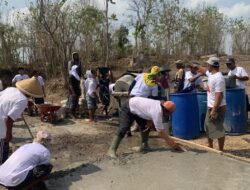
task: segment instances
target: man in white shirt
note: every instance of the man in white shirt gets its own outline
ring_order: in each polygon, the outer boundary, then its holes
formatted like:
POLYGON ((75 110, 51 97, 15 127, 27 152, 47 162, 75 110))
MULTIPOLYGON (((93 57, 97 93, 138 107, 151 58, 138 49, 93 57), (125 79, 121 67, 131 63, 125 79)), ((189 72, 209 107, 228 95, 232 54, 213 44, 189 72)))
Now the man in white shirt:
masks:
POLYGON ((140 127, 142 132, 141 136, 141 140, 140 151, 147 150, 148 148, 148 139, 144 137, 147 135, 147 131, 145 129, 148 120, 152 121, 161 138, 163 138, 170 147, 178 150, 179 146, 170 138, 163 124, 163 119, 166 119, 175 109, 175 104, 170 101, 162 102, 159 100, 155 100, 147 98, 141 97, 133 97, 123 104, 121 108, 121 112, 119 118, 119 128, 116 135, 113 139, 112 143, 109 149, 108 154, 111 158, 117 158, 116 152, 121 141, 124 137, 126 133, 130 128, 135 120, 140 127))
POLYGON ((75 119, 77 118, 76 111, 79 105, 78 106, 80 95, 81 97, 81 93, 80 82, 81 78, 79 74, 79 66, 77 65, 73 65, 70 70, 69 81, 69 93, 68 106, 70 110, 70 116, 75 119))
MULTIPOLYGON (((190 68, 190 71, 186 71, 185 75, 184 86, 183 90, 180 92, 194 92, 196 88, 200 87, 202 85, 202 81, 201 78, 202 74, 201 73, 197 73, 197 68, 192 66, 192 64, 188 64, 190 65, 186 66, 190 68)), ((197 64, 196 62, 195 64, 197 64)))
POLYGON ((35 104, 44 104, 44 99, 43 97, 46 97, 45 88, 45 83, 43 78, 40 74, 39 76, 39 72, 36 70, 33 71, 33 76, 37 79, 42 88, 43 92, 43 96, 42 98, 35 98, 35 104))
POLYGON ((89 112, 89 119, 92 123, 94 120, 95 116, 95 112, 97 108, 97 104, 100 103, 99 96, 98 98, 97 92, 98 82, 96 78, 97 74, 96 70, 92 69, 86 73, 88 77, 85 82, 85 87, 86 95, 87 105, 89 112))
POLYGON ((233 59, 232 57, 227 59, 226 64, 228 68, 230 71, 228 72, 228 76, 230 76, 235 77, 236 81, 237 88, 238 87, 243 88, 245 88, 245 81, 248 81, 249 79, 249 77, 246 71, 243 67, 236 67, 236 64, 234 58, 233 59))
POLYGON ((31 79, 27 79, 17 82, 16 84, 16 88, 14 87, 7 88, 3 91, 0 92, 0 165, 8 158, 9 146, 9 142, 11 141, 12 137, 12 128, 13 124, 16 119, 20 118, 22 113, 27 106, 28 101, 27 96, 38 97, 42 97, 43 95, 42 89, 38 82, 35 78, 29 78, 31 79))
POLYGON ((28 75, 24 73, 24 68, 20 67, 18 69, 18 73, 20 74, 15 75, 13 79, 12 80, 12 85, 15 86, 16 82, 26 79, 30 78, 29 77, 28 75))
POLYGON ((222 74, 219 70, 219 58, 215 57, 210 57, 208 61, 207 60, 208 70, 205 68, 197 65, 193 65, 197 67, 198 67, 198 71, 208 76, 207 100, 207 105, 208 109, 205 121, 205 127, 208 138, 208 146, 213 149, 213 141, 214 139, 218 139, 219 151, 223 151, 225 139, 225 133, 223 125, 224 121, 224 117, 226 109, 226 99, 225 93, 226 89, 225 80, 222 74))
POLYGON ((137 76, 132 83, 129 88, 129 94, 130 96, 143 97, 154 97, 152 98, 158 97, 158 86, 156 82, 156 80, 160 75, 160 69, 158 66, 154 66, 151 68, 149 73, 144 73, 137 75, 137 76))
MULTIPOLYGON (((236 80, 236 86, 240 88, 244 88, 245 90, 245 81, 248 81, 249 79, 249 77, 246 71, 243 67, 237 67, 235 61, 236 60, 232 57, 231 57, 227 59, 226 64, 229 70, 228 75, 229 76, 234 77, 236 80)), ((246 93, 246 101, 247 107, 246 105, 247 111, 247 112, 250 111, 250 108, 248 96, 246 93)))
POLYGON ((5 163, 0 166, 0 184, 1 184, 10 189, 16 190, 23 189, 27 188, 30 184, 35 185, 36 181, 41 178, 48 175, 52 170, 52 166, 50 163, 51 156, 50 152, 47 148, 48 144, 50 140, 50 134, 45 130, 39 130, 36 137, 32 143, 26 144, 17 149, 7 160, 5 163))

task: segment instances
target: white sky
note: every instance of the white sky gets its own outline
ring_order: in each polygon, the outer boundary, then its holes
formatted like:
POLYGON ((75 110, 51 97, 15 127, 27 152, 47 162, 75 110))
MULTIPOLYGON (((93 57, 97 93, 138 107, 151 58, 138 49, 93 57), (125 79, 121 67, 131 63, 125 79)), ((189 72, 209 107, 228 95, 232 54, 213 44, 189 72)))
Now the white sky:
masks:
MULTIPOLYGON (((219 11, 230 17, 237 18, 242 17, 246 19, 250 19, 250 0, 180 0, 183 6, 188 8, 193 9, 205 3, 207 5, 215 6, 219 8, 219 11)), ((29 11, 28 8, 30 4, 35 2, 35 0, 8 0, 8 6, 1 6, 0 11, 2 14, 2 18, 5 22, 14 23, 16 19, 16 12, 22 13, 23 17, 28 14, 29 11), (7 15, 9 15, 7 20, 7 15)), ((126 25, 128 21, 128 15, 131 15, 128 10, 129 6, 129 0, 113 0, 117 3, 114 5, 110 4, 110 9, 109 13, 111 14, 113 13, 117 15, 118 20, 116 24, 118 26, 122 24, 126 25)), ((105 0, 87 0, 100 9, 105 9, 105 0)), ((80 0, 67 0, 66 4, 70 5, 77 4, 80 0)), ((17 16, 20 17, 20 14, 17 16)))
MULTIPOLYGON (((231 17, 239 17, 250 18, 250 0, 181 0, 184 6, 185 6, 189 8, 194 8, 198 6, 202 3, 206 3, 208 5, 213 5, 218 7, 220 11, 227 15, 231 17)), ((115 13, 118 15, 119 19, 123 21, 126 16, 128 5, 130 0, 114 0, 116 3, 116 5, 111 5, 110 7, 111 11, 109 11, 115 13)), ((7 0, 8 4, 8 6, 6 7, 2 7, 1 10, 2 10, 4 15, 8 13, 11 9, 15 8, 20 9, 27 8, 25 9, 26 11, 30 3, 35 2, 35 0, 7 0)), ((104 7, 105 3, 105 0, 89 0, 95 3, 99 8, 104 7)), ((67 4, 71 4, 81 0, 68 0, 67 4)))

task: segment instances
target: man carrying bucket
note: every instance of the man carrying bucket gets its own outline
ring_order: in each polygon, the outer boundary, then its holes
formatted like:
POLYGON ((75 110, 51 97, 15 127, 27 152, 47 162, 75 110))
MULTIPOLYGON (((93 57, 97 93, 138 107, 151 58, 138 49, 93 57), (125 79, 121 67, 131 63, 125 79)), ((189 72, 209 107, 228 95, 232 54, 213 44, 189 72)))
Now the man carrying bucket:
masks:
POLYGON ((223 125, 224 121, 224 117, 226 109, 226 105, 225 94, 226 88, 225 81, 219 69, 220 64, 219 63, 219 58, 215 57, 210 57, 207 62, 208 70, 205 68, 194 63, 194 67, 197 67, 199 72, 200 72, 207 75, 208 77, 207 100, 207 106, 208 108, 205 121, 205 128, 208 138, 208 147, 213 148, 213 141, 214 139, 218 139, 219 150, 223 152, 225 137, 225 133, 223 125))
POLYGON ((119 120, 119 128, 116 135, 113 139, 112 143, 109 149, 108 154, 111 158, 117 158, 116 152, 121 141, 124 137, 126 133, 130 128, 134 120, 137 122, 141 129, 141 143, 138 151, 144 151, 149 149, 148 144, 148 130, 144 129, 147 123, 147 120, 152 120, 155 127, 158 132, 160 137, 163 138, 170 147, 176 150, 180 150, 180 148, 169 136, 163 124, 163 118, 168 117, 171 113, 175 111, 176 106, 172 101, 168 101, 164 102, 147 98, 139 97, 132 97, 122 105, 119 120))

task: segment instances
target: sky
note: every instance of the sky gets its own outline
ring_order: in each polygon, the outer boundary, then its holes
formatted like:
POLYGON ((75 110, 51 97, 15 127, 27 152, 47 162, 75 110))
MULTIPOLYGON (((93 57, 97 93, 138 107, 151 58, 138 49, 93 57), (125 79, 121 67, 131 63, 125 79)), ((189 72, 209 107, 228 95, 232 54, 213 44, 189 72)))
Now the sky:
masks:
MULTIPOLYGON (((229 17, 238 18, 242 17, 246 19, 250 19, 250 0, 180 0, 181 4, 185 7, 191 9, 195 9, 200 5, 205 3, 207 5, 214 6, 218 7, 219 11, 223 13, 229 17)), ((2 14, 2 19, 6 22, 10 23, 14 23, 16 19, 14 15, 17 11, 22 13, 23 12, 25 16, 29 12, 28 9, 30 3, 35 3, 37 0, 7 0, 8 4, 7 6, 1 6, 0 11, 2 14)), ((117 15, 118 20, 116 25, 118 26, 123 23, 127 24, 128 20, 128 15, 131 15, 128 10, 129 6, 129 0, 112 0, 117 3, 114 5, 110 4, 109 9, 109 14, 113 13, 117 15)), ((100 9, 105 10, 105 0, 90 0, 93 4, 100 9)), ((67 0, 65 4, 71 6, 75 4, 77 7, 77 3, 82 0, 67 0)), ((231 45, 230 38, 228 38, 227 42, 225 51, 229 53, 231 52, 231 45)))
MULTIPOLYGON (((218 7, 220 11, 227 15, 231 17, 239 17, 250 18, 250 0, 181 0, 184 6, 193 9, 197 7, 201 2, 205 2, 208 5, 213 5, 218 7)), ((28 7, 30 3, 35 2, 35 0, 7 0, 8 4, 8 6, 1 9, 4 15, 11 11, 12 12, 13 12, 13 8, 19 9, 23 9, 26 13, 28 7)), ((110 12, 116 13, 118 15, 118 19, 123 20, 127 12, 127 8, 129 7, 129 0, 115 0, 116 4, 117 5, 111 5, 110 8, 110 12)), ((105 0, 92 0, 100 7, 104 7, 105 3, 104 4, 105 0)), ((68 5, 79 0, 68 0, 68 5)))

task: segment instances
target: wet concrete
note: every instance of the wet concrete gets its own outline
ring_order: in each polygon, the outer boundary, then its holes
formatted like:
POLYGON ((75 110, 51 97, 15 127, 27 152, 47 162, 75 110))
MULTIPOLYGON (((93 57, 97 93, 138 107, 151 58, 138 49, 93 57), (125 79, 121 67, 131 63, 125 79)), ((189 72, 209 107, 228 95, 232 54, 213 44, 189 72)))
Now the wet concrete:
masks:
POLYGON ((46 182, 47 186, 49 190, 105 190, 156 190, 160 189, 183 190, 183 189, 190 190, 248 190, 250 187, 250 164, 225 157, 217 154, 204 151, 190 151, 182 153, 175 153, 163 148, 156 151, 145 154, 131 154, 123 155, 118 161, 106 159, 95 163, 77 167, 70 171, 53 178, 46 182))

